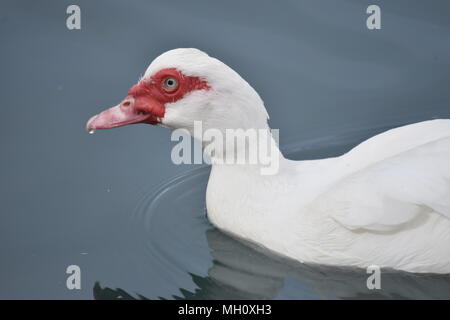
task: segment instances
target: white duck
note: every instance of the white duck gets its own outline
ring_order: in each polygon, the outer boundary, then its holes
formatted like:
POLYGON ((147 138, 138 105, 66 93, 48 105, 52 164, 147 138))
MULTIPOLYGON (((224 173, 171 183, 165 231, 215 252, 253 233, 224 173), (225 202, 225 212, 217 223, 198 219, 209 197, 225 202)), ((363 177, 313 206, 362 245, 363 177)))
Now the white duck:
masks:
MULTIPOLYGON (((206 200, 208 217, 212 223, 221 229, 256 243, 283 255, 300 261, 331 265, 364 267, 375 265, 413 272, 450 273, 450 120, 432 120, 393 129, 371 138, 340 157, 309 161, 292 161, 284 158, 277 148, 279 171, 272 175, 261 175, 261 164, 219 164, 227 152, 212 154, 213 164, 208 183, 206 200)), ((217 129, 223 132, 228 128, 255 129, 269 129, 267 123, 268 116, 262 100, 253 88, 233 70, 220 61, 196 49, 175 49, 162 54, 153 61, 138 84, 131 88, 126 98, 120 104, 93 117, 87 122, 87 130, 104 129, 135 123, 151 123, 174 129, 187 129, 195 139, 203 139, 194 132, 194 121, 202 121, 203 130, 217 129)))

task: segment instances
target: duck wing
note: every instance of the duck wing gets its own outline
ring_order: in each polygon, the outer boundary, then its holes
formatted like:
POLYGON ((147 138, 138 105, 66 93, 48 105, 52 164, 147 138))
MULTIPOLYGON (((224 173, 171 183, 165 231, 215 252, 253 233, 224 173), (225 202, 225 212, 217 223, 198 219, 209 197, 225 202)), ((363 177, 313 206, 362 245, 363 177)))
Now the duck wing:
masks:
POLYGON ((376 136, 362 143, 336 160, 333 171, 338 172, 333 181, 313 202, 314 207, 327 214, 344 226, 350 229, 364 229, 376 231, 392 231, 416 219, 420 216, 434 212, 441 215, 445 219, 450 219, 450 120, 431 120, 390 130, 376 136))

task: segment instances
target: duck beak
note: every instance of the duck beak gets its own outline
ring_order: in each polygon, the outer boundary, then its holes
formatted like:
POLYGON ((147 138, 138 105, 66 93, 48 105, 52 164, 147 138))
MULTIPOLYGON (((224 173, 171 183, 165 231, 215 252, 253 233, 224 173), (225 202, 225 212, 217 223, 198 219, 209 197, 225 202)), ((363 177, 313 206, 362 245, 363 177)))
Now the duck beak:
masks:
POLYGON ((86 125, 86 131, 92 132, 98 129, 107 129, 114 128, 131 124, 140 123, 153 123, 156 119, 152 114, 136 110, 134 98, 131 96, 127 96, 119 105, 115 106, 104 111, 94 116, 89 119, 86 125))

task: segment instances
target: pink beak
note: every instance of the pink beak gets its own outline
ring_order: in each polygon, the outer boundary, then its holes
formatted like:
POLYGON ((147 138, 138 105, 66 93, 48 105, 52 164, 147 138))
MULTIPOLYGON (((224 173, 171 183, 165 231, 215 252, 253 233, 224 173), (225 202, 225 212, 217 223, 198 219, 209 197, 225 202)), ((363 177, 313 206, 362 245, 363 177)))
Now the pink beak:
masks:
POLYGON ((106 110, 94 116, 89 119, 86 125, 86 130, 90 132, 99 129, 107 129, 138 123, 154 123, 156 120, 154 116, 149 113, 140 112, 136 110, 135 106, 135 99, 131 96, 127 96, 120 104, 116 106, 106 110))

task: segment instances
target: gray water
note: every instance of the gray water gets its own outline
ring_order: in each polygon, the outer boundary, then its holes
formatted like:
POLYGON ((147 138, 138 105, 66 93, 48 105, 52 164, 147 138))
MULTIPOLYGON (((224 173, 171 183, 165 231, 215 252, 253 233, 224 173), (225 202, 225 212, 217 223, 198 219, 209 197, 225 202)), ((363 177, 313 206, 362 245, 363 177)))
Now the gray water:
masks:
POLYGON ((170 160, 170 131, 142 124, 89 135, 83 130, 87 119, 104 108, 117 104, 136 81, 154 57, 167 50, 179 47, 197 47, 220 59, 238 71, 261 95, 269 112, 271 127, 280 129, 280 146, 292 159, 309 159, 341 154, 365 139, 390 127, 435 118, 450 118, 450 4, 446 1, 363 1, 359 0, 323 1, 221 1, 213 4, 209 1, 76 1, 82 11, 82 30, 70 31, 65 26, 67 1, 5 1, 0 2, 0 49, 1 134, 0 295, 2 299, 182 298, 346 299, 351 298, 450 298, 450 280, 448 276, 418 275, 382 270, 382 290, 367 290, 365 271, 298 264, 249 246, 219 231, 209 224, 205 214, 204 194, 209 168, 200 166, 175 166, 170 160), (370 31, 365 27, 365 10, 369 4, 379 4, 382 10, 382 30, 370 31), (66 267, 74 264, 81 267, 81 290, 68 290, 66 286, 66 267))

